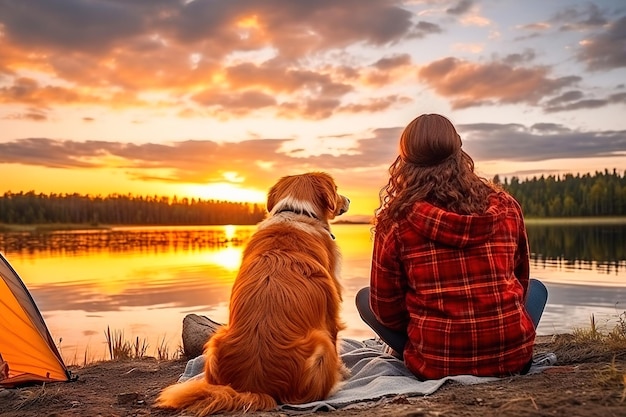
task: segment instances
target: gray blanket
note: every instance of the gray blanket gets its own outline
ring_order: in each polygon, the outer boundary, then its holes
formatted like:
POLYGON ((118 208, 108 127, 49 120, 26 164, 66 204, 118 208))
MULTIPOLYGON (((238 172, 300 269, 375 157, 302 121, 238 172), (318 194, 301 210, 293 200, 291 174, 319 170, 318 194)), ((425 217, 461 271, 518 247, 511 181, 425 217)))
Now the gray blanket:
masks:
MULTIPOLYGON (((383 345, 377 341, 369 340, 362 342, 350 339, 343 339, 341 346, 341 356, 345 364, 351 370, 351 376, 336 393, 325 400, 296 405, 283 404, 278 407, 284 411, 300 411, 304 412, 327 411, 335 410, 355 403, 379 400, 386 397, 403 394, 409 396, 418 396, 431 394, 448 381, 455 381, 459 383, 469 385, 499 380, 493 377, 479 377, 468 375, 451 376, 436 380, 420 381, 405 367, 404 363, 393 356, 383 353, 383 345)), ((179 379, 179 383, 191 378, 203 378, 204 357, 200 356, 189 361, 184 372, 179 379)), ((555 354, 544 355, 533 363, 529 373, 536 373, 555 363, 556 359, 555 354)))

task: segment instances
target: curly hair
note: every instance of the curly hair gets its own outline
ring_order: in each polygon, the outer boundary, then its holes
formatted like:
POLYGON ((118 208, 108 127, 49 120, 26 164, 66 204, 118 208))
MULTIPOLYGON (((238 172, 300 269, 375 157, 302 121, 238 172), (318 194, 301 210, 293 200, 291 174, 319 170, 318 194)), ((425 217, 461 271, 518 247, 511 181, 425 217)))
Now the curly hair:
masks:
POLYGON ((427 202, 445 210, 464 215, 483 213, 487 208, 489 195, 499 191, 499 187, 474 173, 474 163, 471 157, 461 149, 462 141, 451 122, 443 116, 436 114, 424 114, 411 121, 402 133, 399 146, 400 153, 389 169, 390 177, 388 183, 379 192, 380 205, 375 214, 374 229, 386 229, 403 217, 416 202, 427 202))

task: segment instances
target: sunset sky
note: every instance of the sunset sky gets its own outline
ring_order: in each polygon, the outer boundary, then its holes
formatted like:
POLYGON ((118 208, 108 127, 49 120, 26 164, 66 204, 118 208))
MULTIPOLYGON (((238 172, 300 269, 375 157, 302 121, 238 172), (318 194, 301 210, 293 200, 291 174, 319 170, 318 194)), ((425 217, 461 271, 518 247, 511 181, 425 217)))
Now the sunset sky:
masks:
POLYGON ((263 202, 268 188, 281 176, 313 170, 327 171, 334 176, 341 192, 352 199, 351 215, 371 215, 378 204, 378 192, 396 155, 399 135, 403 127, 421 113, 440 113, 449 117, 459 130, 465 150, 474 158, 478 174, 490 178, 498 174, 502 177, 626 170, 626 3, 622 0, 462 0, 458 1, 415 0, 0 0, 0 192, 77 193, 103 196, 113 193, 263 202))

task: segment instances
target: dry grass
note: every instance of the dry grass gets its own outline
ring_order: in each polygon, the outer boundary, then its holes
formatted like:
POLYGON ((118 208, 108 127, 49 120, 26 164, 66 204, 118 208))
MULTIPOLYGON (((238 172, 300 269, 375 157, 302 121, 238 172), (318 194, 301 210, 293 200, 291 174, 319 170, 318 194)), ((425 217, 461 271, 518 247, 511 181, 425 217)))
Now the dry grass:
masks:
POLYGON ((106 330, 105 335, 107 346, 109 352, 110 360, 120 360, 136 358, 141 358, 145 356, 147 349, 149 345, 145 339, 141 340, 137 336, 134 341, 130 342, 124 338, 124 334, 123 331, 117 330, 111 331, 109 325, 106 330))
POLYGON ((165 337, 163 337, 163 339, 158 343, 157 348, 157 359, 160 360, 166 360, 170 359, 169 348, 165 341, 165 337))
POLYGON ((610 364, 598 371, 597 376, 597 381, 603 386, 609 389, 622 389, 620 401, 622 404, 626 398, 626 369, 622 366, 618 365, 614 358, 610 364))
POLYGON ((559 363, 564 364, 586 362, 609 362, 613 358, 622 359, 626 358, 626 311, 617 316, 617 324, 611 329, 604 329, 597 325, 595 318, 592 314, 590 321, 590 326, 587 328, 575 328, 571 334, 558 335, 554 337, 555 349, 558 353, 559 363))
POLYGON ((19 398, 16 404, 16 409, 20 409, 30 407, 37 404, 47 404, 58 401, 59 393, 59 388, 52 390, 48 389, 46 384, 44 382, 41 386, 37 386, 30 389, 23 389, 19 390, 19 398))
POLYGON ((602 386, 612 389, 622 389, 621 400, 622 404, 626 399, 626 368, 615 361, 626 358, 626 311, 617 316, 617 322, 613 328, 607 331, 603 331, 597 325, 592 314, 589 328, 581 329, 575 329, 570 337, 561 337, 561 343, 557 343, 559 362, 594 362, 609 361, 610 363, 598 371, 596 381, 602 386))

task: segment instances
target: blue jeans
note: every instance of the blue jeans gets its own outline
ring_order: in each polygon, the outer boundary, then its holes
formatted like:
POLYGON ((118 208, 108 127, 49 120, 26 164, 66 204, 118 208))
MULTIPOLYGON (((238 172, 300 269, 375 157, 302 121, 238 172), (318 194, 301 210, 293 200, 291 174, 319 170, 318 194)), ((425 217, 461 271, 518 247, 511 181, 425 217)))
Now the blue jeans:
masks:
MULTIPOLYGON (((371 310, 369 302, 370 294, 370 290, 368 286, 359 290, 356 296, 356 307, 363 321, 389 346, 397 353, 401 356, 408 338, 406 332, 400 332, 387 328, 378 321, 371 310)), ((547 301, 548 295, 547 289, 543 283, 537 279, 531 278, 529 284, 527 299, 525 306, 532 320, 536 329, 547 301)))

